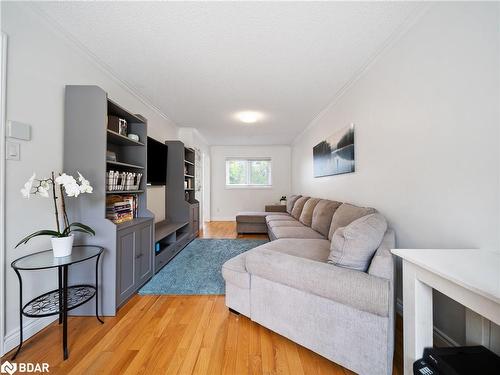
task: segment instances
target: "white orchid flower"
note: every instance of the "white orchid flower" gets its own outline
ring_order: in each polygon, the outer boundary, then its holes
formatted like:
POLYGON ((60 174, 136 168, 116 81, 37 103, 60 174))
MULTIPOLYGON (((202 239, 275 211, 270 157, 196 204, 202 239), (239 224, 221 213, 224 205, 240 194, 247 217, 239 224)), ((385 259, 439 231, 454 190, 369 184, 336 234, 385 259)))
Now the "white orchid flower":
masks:
POLYGON ((63 173, 63 174, 59 176, 55 179, 56 183, 63 186, 65 191, 66 195, 70 197, 77 197, 80 193, 80 188, 74 177, 70 175, 63 173))
POLYGON ((50 186, 48 182, 46 180, 42 180, 44 181, 41 181, 40 185, 37 190, 37 193, 41 195, 42 197, 47 198, 49 197, 49 190, 50 186))
POLYGON ((73 183, 76 184, 76 181, 73 176, 69 175, 68 175, 65 173, 63 173, 55 179, 55 182, 60 185, 64 185, 73 183))
POLYGON ((33 174, 28 181, 24 184, 24 188, 21 189, 22 196, 28 199, 30 198, 30 196, 34 180, 35 180, 36 174, 37 173, 33 173, 33 174))
POLYGON ((83 193, 91 193, 93 192, 93 188, 90 184, 90 182, 83 177, 80 172, 77 172, 79 177, 78 178, 81 184, 80 187, 80 192, 83 193))

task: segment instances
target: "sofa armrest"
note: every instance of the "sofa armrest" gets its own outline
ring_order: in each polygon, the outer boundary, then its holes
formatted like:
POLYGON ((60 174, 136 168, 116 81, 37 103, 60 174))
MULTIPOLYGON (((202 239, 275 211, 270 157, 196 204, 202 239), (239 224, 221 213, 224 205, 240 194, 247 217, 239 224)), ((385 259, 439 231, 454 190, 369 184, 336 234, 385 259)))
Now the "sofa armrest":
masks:
POLYGON ((265 211, 268 212, 286 212, 286 205, 266 205, 265 207, 265 211))
POLYGON ((359 310, 385 317, 389 315, 390 298, 392 298, 389 281, 363 272, 340 267, 325 263, 264 249, 257 252, 249 253, 246 258, 246 269, 253 276, 257 276, 275 282, 347 305, 359 310))

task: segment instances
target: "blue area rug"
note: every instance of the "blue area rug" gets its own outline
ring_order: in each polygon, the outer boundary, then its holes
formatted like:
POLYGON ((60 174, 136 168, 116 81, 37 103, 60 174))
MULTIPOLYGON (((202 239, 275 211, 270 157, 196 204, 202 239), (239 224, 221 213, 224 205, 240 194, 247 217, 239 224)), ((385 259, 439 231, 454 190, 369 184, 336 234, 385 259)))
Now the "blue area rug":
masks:
POLYGON ((146 284, 139 291, 140 295, 167 295, 171 294, 190 295, 201 295, 224 294, 226 290, 221 272, 221 267, 226 261, 235 256, 267 242, 267 240, 225 239, 196 239, 189 244, 172 260, 164 267, 146 284))

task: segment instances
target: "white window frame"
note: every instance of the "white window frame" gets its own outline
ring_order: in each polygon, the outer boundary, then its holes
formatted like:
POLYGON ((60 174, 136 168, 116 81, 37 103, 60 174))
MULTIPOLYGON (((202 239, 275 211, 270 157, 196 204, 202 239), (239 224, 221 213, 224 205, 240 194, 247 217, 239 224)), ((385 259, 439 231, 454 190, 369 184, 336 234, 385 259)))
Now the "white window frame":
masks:
POLYGON ((272 188, 272 159, 269 157, 230 157, 225 159, 225 189, 267 189, 272 188), (269 162, 269 184, 250 184, 251 178, 250 174, 251 172, 251 162, 255 161, 265 161, 269 162), (247 183, 241 184, 229 184, 229 163, 227 163, 231 161, 242 161, 247 163, 246 174, 246 179, 247 183))

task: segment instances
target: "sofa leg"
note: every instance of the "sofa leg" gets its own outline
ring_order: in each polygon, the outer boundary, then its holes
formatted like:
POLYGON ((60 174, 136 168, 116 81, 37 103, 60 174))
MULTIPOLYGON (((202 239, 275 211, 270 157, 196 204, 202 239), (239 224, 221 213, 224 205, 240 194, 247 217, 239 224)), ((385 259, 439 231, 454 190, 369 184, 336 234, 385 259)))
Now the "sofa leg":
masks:
POLYGON ((229 308, 229 312, 235 314, 235 315, 239 315, 241 314, 237 311, 231 308, 229 308))

